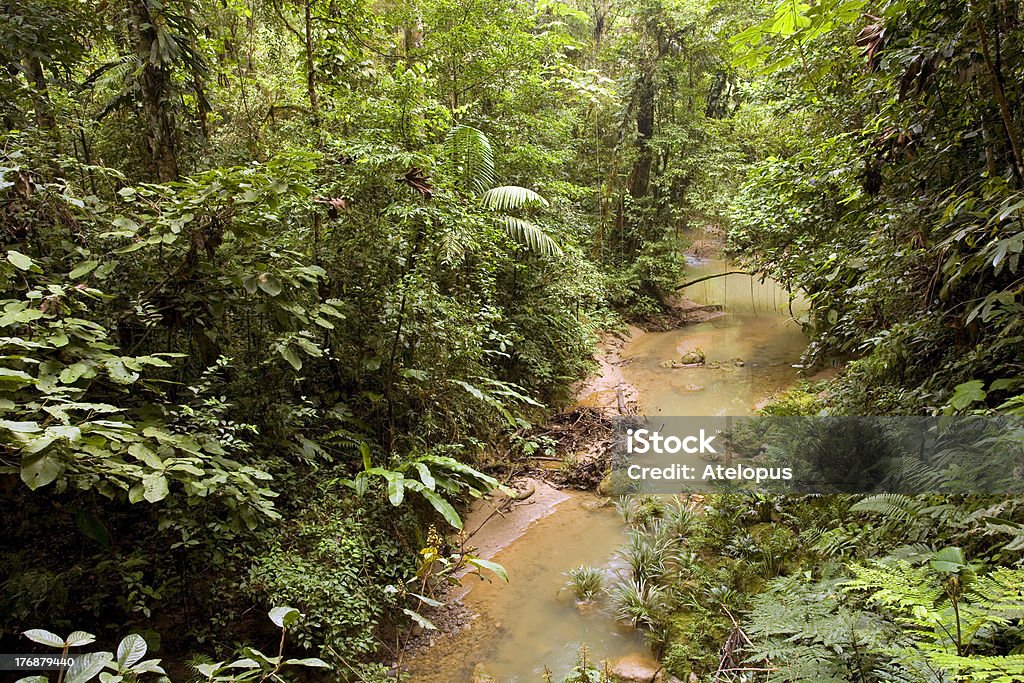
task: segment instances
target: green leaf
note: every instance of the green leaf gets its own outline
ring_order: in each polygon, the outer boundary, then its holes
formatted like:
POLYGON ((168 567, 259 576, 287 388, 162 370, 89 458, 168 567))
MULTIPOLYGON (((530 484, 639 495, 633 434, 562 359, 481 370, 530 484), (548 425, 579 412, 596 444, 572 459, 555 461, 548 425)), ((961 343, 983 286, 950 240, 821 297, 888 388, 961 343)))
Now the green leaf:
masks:
POLYGON ((83 362, 77 362, 63 369, 59 376, 60 381, 65 384, 72 384, 91 370, 91 366, 83 362))
POLYGON ((252 658, 243 658, 227 664, 224 668, 233 668, 250 669, 259 668, 260 664, 252 658))
POLYGON ((486 135, 478 129, 463 125, 456 125, 449 130, 444 141, 444 148, 450 164, 450 172, 458 178, 466 188, 478 194, 482 193, 488 188, 494 185, 496 179, 493 149, 486 135))
POLYGON ((403 608, 403 612, 409 616, 419 625, 424 629, 433 630, 437 630, 437 627, 427 618, 415 611, 407 608, 403 608))
POLYGON ((72 270, 67 276, 71 279, 77 279, 89 273, 97 267, 101 263, 97 260, 90 260, 84 262, 72 270))
POLYGON ((30 383, 36 380, 29 374, 22 371, 5 368, 0 367, 0 381, 8 381, 22 383, 30 383))
POLYGON ((76 656, 74 665, 68 671, 65 681, 67 683, 85 683, 97 676, 107 663, 113 660, 113 653, 105 652, 99 652, 76 656))
POLYGON ((0 427, 13 432, 24 433, 33 433, 41 431, 38 422, 0 420, 0 427))
POLYGON ((116 657, 119 672, 131 667, 142 659, 148 651, 148 647, 145 640, 141 635, 135 634, 131 634, 122 639, 117 649, 116 657))
POLYGON ((405 484, 403 477, 400 475, 389 478, 387 484, 388 498, 392 505, 397 507, 401 504, 404 498, 405 484))
POLYGON ((23 632, 23 635, 34 642, 56 648, 63 648, 65 644, 64 639, 52 632, 42 629, 32 629, 23 632))
POLYGON ((83 536, 95 542, 105 548, 110 548, 111 544, 109 533, 105 526, 97 516, 89 512, 83 511, 78 511, 75 515, 76 527, 83 536))
POLYGON ((33 259, 19 252, 10 249, 7 253, 7 260, 18 269, 24 271, 28 271, 34 268, 38 269, 33 259))
POLYGON ((561 254, 562 250, 556 242, 542 230, 531 222, 521 218, 510 216, 502 216, 499 221, 511 238, 517 242, 527 247, 536 254, 543 256, 551 256, 561 254))
POLYGON ((60 475, 64 468, 64 462, 52 451, 29 457, 23 460, 20 472, 21 479, 32 491, 51 483, 60 475))
POLYGON ((146 476, 143 480, 144 497, 148 502, 153 503, 157 502, 165 498, 169 493, 167 478, 162 474, 158 473, 146 476))
POLYGON ((452 505, 435 491, 428 489, 424 489, 419 492, 445 519, 454 528, 460 530, 464 527, 461 519, 452 505))
POLYGON ((962 410, 977 402, 984 401, 987 395, 983 389, 984 383, 980 380, 974 380, 960 384, 955 387, 953 395, 950 401, 950 406, 957 410, 962 410))
POLYGON ((129 370, 121 359, 113 359, 104 364, 112 381, 119 384, 130 384, 139 379, 140 373, 129 370))
POLYGON ((416 462, 413 466, 418 470, 421 480, 426 487, 431 490, 435 490, 436 485, 436 481, 426 464, 421 462, 416 462))
POLYGON ((213 663, 203 663, 195 665, 195 670, 207 679, 211 679, 225 667, 223 662, 217 662, 213 663))
POLYGON ((75 631, 70 634, 65 641, 65 645, 69 647, 77 647, 95 642, 95 635, 82 631, 75 631))
POLYGON ((438 600, 420 594, 414 593, 408 593, 412 596, 418 599, 422 602, 432 607, 441 607, 445 604, 438 600))
POLYGON ((548 206, 548 201, 531 189, 518 186, 503 186, 490 189, 481 197, 481 202, 484 207, 494 210, 502 211, 513 210, 533 206, 548 206))
POLYGON ((289 659, 284 661, 284 665, 291 665, 311 667, 322 668, 330 668, 330 665, 318 658, 314 657, 308 657, 310 658, 294 659, 289 659))
POLYGON ((268 615, 272 622, 280 628, 286 628, 297 621, 301 617, 301 613, 297 609, 290 607, 276 607, 269 611, 268 615))
POLYGON ((480 569, 486 569, 491 571, 506 582, 509 582, 509 578, 507 572, 501 564, 479 558, 473 557, 467 559, 467 563, 480 569))
POLYGON ((301 358, 296 350, 290 346, 282 346, 280 349, 281 356, 297 371, 301 370, 303 363, 301 358))
POLYGON ((118 217, 112 220, 112 224, 114 227, 134 233, 139 231, 140 227, 135 221, 125 217, 118 217))
POLYGON ((281 281, 274 275, 267 273, 263 273, 258 276, 256 281, 259 288, 270 296, 274 297, 280 294, 283 289, 281 281))
POLYGON ((957 547, 946 547, 936 552, 929 561, 929 566, 936 571, 942 573, 957 573, 966 566, 964 555, 962 550, 957 547))

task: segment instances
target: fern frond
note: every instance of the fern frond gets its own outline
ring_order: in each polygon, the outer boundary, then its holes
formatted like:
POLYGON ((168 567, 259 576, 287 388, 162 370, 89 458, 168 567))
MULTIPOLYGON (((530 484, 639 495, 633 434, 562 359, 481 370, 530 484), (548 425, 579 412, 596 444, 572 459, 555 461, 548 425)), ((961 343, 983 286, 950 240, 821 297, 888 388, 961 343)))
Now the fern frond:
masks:
POLYGON ((895 522, 902 525, 915 526, 920 523, 921 514, 925 507, 923 502, 911 496, 892 493, 885 493, 868 496, 850 507, 852 512, 868 512, 880 515, 888 522, 895 522))
POLYGON ((920 627, 933 628, 938 610, 936 606, 944 594, 936 576, 923 568, 913 567, 904 560, 886 563, 872 562, 865 565, 849 565, 853 578, 842 584, 845 591, 867 591, 867 603, 904 611, 906 617, 903 621, 920 627))
POLYGON ((131 77, 137 76, 141 68, 138 59, 132 55, 122 55, 111 61, 104 63, 86 78, 79 87, 84 88, 92 87, 101 90, 114 90, 119 91, 123 90, 131 77))
POLYGON ((481 202, 486 208, 499 211, 505 211, 534 206, 548 206, 547 200, 537 193, 527 188, 519 186, 502 186, 489 189, 482 195, 481 202))
POLYGON ((539 255, 546 256, 556 255, 562 253, 560 246, 549 236, 537 226, 530 222, 520 218, 509 216, 501 216, 499 221, 512 239, 527 247, 539 255))
POLYGON ((494 158, 493 150, 487 137, 483 132, 470 126, 456 125, 447 134, 444 143, 445 154, 451 165, 451 172, 463 186, 477 194, 482 194, 496 182, 494 158))
POLYGON ((1017 655, 974 657, 965 657, 950 653, 935 652, 928 655, 933 664, 944 669, 955 676, 957 680, 964 680, 976 683, 1014 683, 1024 680, 1024 655, 1017 655))

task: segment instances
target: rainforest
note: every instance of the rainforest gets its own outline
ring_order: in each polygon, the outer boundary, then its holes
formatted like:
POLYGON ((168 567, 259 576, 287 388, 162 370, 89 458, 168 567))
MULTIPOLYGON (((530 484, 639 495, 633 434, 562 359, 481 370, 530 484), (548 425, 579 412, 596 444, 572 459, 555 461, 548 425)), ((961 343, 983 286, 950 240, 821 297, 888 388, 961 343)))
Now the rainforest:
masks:
POLYGON ((753 683, 821 682, 1008 683, 1024 680, 1024 8, 1011 0, 0 0, 0 653, 0 679, 30 683, 244 682, 753 683), (786 493, 747 481, 744 491, 675 495, 616 491, 610 470, 616 431, 646 415, 752 419, 686 462, 697 470, 777 471, 794 453, 838 472, 834 488, 786 493), (901 448, 911 463, 896 477, 878 469, 901 448), (737 462, 715 451, 726 438, 744 454, 737 462), (827 416, 829 428, 784 426, 827 416))

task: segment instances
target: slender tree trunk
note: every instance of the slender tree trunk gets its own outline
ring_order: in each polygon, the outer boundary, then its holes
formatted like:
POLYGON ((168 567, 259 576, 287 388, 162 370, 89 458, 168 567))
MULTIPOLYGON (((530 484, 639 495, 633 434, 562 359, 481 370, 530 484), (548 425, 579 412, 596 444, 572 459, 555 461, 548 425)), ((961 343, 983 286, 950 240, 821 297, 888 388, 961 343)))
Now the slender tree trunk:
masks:
POLYGON ((147 0, 129 0, 130 19, 129 24, 137 54, 143 65, 139 78, 146 129, 146 140, 150 158, 150 174, 159 181, 176 180, 179 176, 179 167, 175 149, 173 120, 169 112, 170 90, 170 75, 164 65, 153 63, 153 52, 157 37, 147 0))
POLYGON ((635 163, 630 177, 629 190, 632 197, 636 199, 646 196, 648 191, 652 161, 652 152, 649 141, 653 134, 655 111, 655 91, 651 76, 643 73, 638 80, 635 90, 637 101, 636 123, 637 127, 637 143, 638 157, 635 163))
POLYGON ((33 88, 32 98, 37 124, 40 128, 49 129, 54 126, 54 118, 48 95, 48 88, 41 62, 35 55, 25 58, 24 65, 26 75, 33 88))
POLYGON ((1013 152, 1014 173, 1018 179, 1022 179, 1022 169, 1024 169, 1024 153, 1022 153, 1021 142, 1016 131, 1005 93, 1003 79, 992 58, 987 33, 982 20, 978 17, 975 22, 985 62, 988 69, 994 94, 998 103, 1006 134, 1013 152))
POLYGON ((307 80, 307 88, 310 105, 310 109, 313 115, 314 122, 317 122, 318 112, 318 99, 316 87, 316 76, 313 49, 311 6, 312 0, 306 0, 304 7, 304 34, 307 80))

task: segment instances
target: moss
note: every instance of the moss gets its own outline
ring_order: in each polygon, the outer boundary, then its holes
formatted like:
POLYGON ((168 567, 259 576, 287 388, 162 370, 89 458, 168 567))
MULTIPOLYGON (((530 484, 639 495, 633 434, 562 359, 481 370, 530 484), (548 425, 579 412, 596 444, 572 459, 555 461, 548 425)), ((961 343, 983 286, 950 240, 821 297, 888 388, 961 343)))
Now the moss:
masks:
POLYGON ((718 665, 718 650, 730 631, 731 624, 726 617, 713 615, 707 612, 692 610, 682 610, 672 614, 669 619, 670 634, 663 658, 663 663, 667 671, 673 676, 686 680, 692 672, 699 676, 713 672, 718 665))

